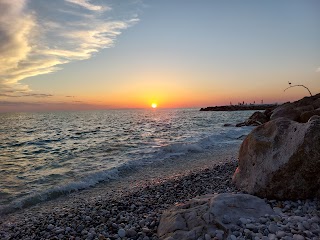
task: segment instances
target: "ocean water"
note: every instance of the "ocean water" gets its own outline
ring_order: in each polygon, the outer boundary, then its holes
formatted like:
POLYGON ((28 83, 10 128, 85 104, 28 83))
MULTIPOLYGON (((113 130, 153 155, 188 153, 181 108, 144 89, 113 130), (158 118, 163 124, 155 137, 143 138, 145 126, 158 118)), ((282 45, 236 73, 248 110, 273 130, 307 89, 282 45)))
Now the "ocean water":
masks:
POLYGON ((162 161, 169 158, 173 160, 178 157, 224 148, 240 143, 245 135, 251 131, 252 127, 224 127, 225 123, 235 124, 242 121, 251 115, 253 111, 219 112, 201 112, 197 109, 148 109, 144 110, 120 110, 86 111, 32 113, 0 113, 0 213, 9 209, 26 207, 41 201, 45 201, 76 190, 93 187, 100 182, 105 182, 111 179, 119 179, 124 172, 134 171, 156 161, 162 161))

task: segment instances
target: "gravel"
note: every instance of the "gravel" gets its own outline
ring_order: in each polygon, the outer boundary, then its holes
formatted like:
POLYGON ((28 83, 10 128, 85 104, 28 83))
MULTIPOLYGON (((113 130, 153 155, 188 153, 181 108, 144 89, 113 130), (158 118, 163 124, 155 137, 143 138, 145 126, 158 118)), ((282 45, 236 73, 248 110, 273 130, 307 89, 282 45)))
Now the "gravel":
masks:
MULTIPOLYGON (((213 167, 206 167, 192 171, 187 171, 183 174, 169 178, 160 178, 147 181, 130 190, 123 190, 99 192, 97 196, 84 197, 81 192, 69 196, 68 202, 60 201, 19 211, 1 218, 0 223, 0 239, 112 239, 125 239, 154 240, 159 239, 156 233, 162 212, 175 204, 183 202, 194 197, 211 193, 238 192, 231 182, 231 177, 236 168, 237 162, 233 160, 213 167)), ((228 239, 320 239, 320 218, 318 200, 312 199, 301 201, 281 201, 271 200, 267 201, 275 211, 275 215, 262 217, 258 219, 239 219, 237 228, 232 231, 228 239)), ((207 234, 202 239, 225 239, 224 234, 218 231, 215 236, 207 234)))

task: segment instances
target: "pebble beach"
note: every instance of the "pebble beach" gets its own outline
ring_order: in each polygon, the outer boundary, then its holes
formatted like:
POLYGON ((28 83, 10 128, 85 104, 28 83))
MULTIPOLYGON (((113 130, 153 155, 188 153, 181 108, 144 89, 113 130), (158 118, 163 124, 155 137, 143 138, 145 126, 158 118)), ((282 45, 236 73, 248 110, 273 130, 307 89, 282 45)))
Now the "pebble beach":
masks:
MULTIPOLYGON (((237 159, 229 157, 207 165, 200 161, 196 163, 188 162, 175 169, 170 168, 170 164, 164 165, 168 171, 161 176, 151 172, 154 176, 149 179, 137 177, 148 173, 147 168, 143 172, 137 172, 135 176, 127 176, 121 181, 108 184, 92 189, 76 192, 64 197, 5 215, 0 219, 0 239, 145 239, 158 239, 157 230, 162 212, 176 204, 183 203, 194 197, 211 193, 235 193, 240 192, 233 185, 231 181, 232 176, 237 166, 237 159)), ((232 231, 228 239, 320 239, 320 210, 319 202, 315 199, 300 201, 286 201, 266 200, 275 211, 276 215, 267 215, 258 219, 250 219, 240 218, 237 225, 232 231)), ((227 239, 223 232, 218 230, 213 234, 205 234, 202 239, 227 239)), ((164 167, 160 166, 161 170, 157 173, 163 172, 164 167)))

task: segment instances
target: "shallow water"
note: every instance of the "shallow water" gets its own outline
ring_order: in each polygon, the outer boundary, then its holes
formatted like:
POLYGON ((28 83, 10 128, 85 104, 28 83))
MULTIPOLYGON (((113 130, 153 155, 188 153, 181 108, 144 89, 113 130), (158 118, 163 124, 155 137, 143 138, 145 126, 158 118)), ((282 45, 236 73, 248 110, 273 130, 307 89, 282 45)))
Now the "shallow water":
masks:
POLYGON ((226 123, 234 124, 242 121, 252 114, 252 111, 228 112, 201 112, 197 109, 149 109, 147 110, 120 110, 40 113, 10 113, 0 114, 0 210, 11 206, 20 207, 28 206, 40 201, 44 201, 74 190, 91 187, 102 181, 119 178, 126 172, 145 167, 154 162, 169 159, 174 159, 180 156, 195 156, 207 153, 213 150, 225 149, 229 146, 239 145, 245 135, 249 133, 252 128, 248 127, 239 128, 222 126, 226 123))

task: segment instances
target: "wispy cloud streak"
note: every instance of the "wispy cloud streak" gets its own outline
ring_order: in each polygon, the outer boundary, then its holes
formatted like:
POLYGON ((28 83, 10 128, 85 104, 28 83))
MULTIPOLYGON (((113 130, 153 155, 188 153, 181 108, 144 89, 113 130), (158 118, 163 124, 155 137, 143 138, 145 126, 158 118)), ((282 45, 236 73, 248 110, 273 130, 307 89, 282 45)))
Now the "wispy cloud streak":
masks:
POLYGON ((6 93, 0 93, 0 96, 15 98, 20 97, 29 97, 44 98, 51 97, 54 95, 50 94, 34 93, 24 93, 14 92, 14 95, 6 93))
POLYGON ((88 10, 95 11, 111 10, 111 8, 107 7, 100 6, 92 4, 88 1, 84 0, 66 0, 66 1, 80 6, 88 10))
MULTIPOLYGON (((22 92, 28 92, 32 90, 27 86, 22 84, 20 81, 26 78, 43 74, 47 74, 61 69, 62 65, 77 60, 82 60, 90 58, 93 54, 104 48, 108 48, 114 45, 116 37, 125 29, 136 23, 139 20, 130 16, 122 16, 121 19, 115 19, 108 15, 108 12, 113 10, 108 6, 103 6, 95 5, 85 0, 56 0, 59 4, 57 8, 52 8, 49 12, 43 13, 32 8, 31 1, 23 0, 0 0, 0 93, 13 96, 17 93, 20 97, 22 92), (74 5, 82 7, 76 9, 74 5), (7 90, 11 90, 10 94, 7 90)), ((47 4, 52 3, 51 1, 38 1, 38 4, 47 4)))

